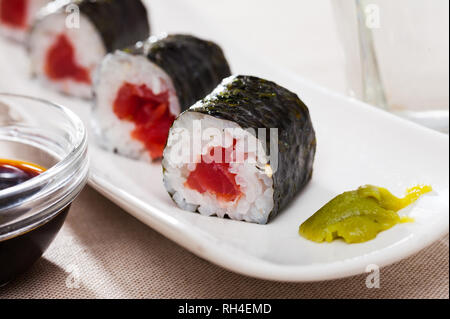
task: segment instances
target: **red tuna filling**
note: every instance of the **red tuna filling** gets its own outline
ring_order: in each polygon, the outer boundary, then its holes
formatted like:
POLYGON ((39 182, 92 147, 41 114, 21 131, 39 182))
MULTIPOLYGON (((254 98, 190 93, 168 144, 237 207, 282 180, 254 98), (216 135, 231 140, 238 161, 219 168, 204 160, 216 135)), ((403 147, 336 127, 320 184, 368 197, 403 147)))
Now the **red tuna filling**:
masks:
POLYGON ((54 44, 49 49, 46 56, 46 74, 50 79, 55 80, 70 79, 76 82, 91 84, 90 73, 88 69, 78 65, 75 60, 75 49, 66 35, 62 34, 57 37, 57 38, 54 44))
POLYGON ((167 141, 169 131, 176 117, 170 112, 169 105, 169 93, 168 91, 155 95, 152 90, 145 85, 135 85, 128 83, 124 83, 118 92, 114 104, 114 112, 119 119, 131 121, 135 124, 135 130, 130 134, 133 138, 143 143, 150 154, 151 158, 154 160, 162 157, 164 148, 167 141))
POLYGON ((12 27, 17 28, 21 28, 23 29, 27 27, 27 14, 28 0, 0 0, 0 18, 1 22, 12 27))
POLYGON ((203 157, 200 163, 198 163, 195 170, 191 172, 185 184, 186 187, 197 191, 202 194, 206 192, 216 195, 217 198, 224 201, 233 201, 241 196, 241 191, 235 180, 236 174, 234 174, 229 171, 230 167, 230 161, 226 161, 227 149, 219 147, 211 151, 209 160, 205 161, 203 157), (217 163, 214 159, 215 150, 222 153, 222 159, 221 163, 217 163))

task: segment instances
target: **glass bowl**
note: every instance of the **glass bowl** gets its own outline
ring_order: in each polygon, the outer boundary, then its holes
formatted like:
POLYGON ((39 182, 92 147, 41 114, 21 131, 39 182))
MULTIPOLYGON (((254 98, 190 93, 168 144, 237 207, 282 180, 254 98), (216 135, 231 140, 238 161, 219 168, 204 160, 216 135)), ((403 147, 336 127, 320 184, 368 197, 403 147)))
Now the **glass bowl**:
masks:
POLYGON ((88 174, 87 139, 86 129, 80 119, 71 111, 61 106, 40 99, 16 95, 0 93, 0 158, 28 162, 48 169, 36 177, 16 186, 0 190, 0 287, 28 269, 32 264, 42 256, 61 228, 68 213, 71 204, 85 185, 88 174))

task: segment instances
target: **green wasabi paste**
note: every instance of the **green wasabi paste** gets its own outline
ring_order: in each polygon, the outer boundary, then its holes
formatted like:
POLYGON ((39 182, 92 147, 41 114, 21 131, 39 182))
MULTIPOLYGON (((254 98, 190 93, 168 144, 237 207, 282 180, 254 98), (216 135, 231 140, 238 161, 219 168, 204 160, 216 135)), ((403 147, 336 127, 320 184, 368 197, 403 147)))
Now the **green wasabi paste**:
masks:
POLYGON ((344 240, 348 243, 361 243, 374 239, 378 233, 389 229, 398 224, 408 222, 413 222, 413 219, 406 217, 400 217, 397 212, 413 203, 423 195, 432 191, 431 186, 418 186, 408 189, 405 198, 398 198, 389 192, 387 189, 369 185, 366 185, 355 191, 346 192, 338 196, 332 200, 304 223, 300 227, 299 231, 302 236, 312 241, 320 243, 325 242, 330 242, 340 238, 344 240))

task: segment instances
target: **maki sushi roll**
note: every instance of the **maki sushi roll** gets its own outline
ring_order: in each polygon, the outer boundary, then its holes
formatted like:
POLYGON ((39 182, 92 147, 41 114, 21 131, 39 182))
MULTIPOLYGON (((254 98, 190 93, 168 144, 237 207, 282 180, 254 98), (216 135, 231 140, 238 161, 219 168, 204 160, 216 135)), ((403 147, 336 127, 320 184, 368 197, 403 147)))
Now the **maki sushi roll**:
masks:
POLYGON ((27 32, 32 23, 37 12, 52 0, 0 0, 0 33, 15 40, 20 41, 24 41, 27 32))
POLYGON ((197 101, 207 95, 225 78, 231 75, 229 66, 221 48, 213 42, 203 40, 193 36, 176 34, 160 38, 152 37, 145 41, 137 43, 134 47, 107 55, 101 64, 95 78, 94 88, 93 125, 100 145, 109 150, 134 159, 151 160, 161 159, 170 127, 177 116, 197 101))
POLYGON ((92 97, 92 78, 93 72, 106 54, 131 45, 149 36, 150 30, 147 12, 141 0, 56 0, 45 7, 40 11, 31 31, 28 41, 28 46, 31 59, 32 71, 36 77, 57 90, 66 94, 79 97, 88 98, 92 97))
POLYGON ((295 94, 272 82, 251 76, 233 76, 224 80, 222 84, 208 96, 191 107, 176 119, 170 131, 162 162, 165 187, 178 206, 187 211, 196 211, 203 215, 209 216, 228 217, 234 220, 265 224, 291 202, 311 179, 316 149, 316 138, 308 108, 295 94))

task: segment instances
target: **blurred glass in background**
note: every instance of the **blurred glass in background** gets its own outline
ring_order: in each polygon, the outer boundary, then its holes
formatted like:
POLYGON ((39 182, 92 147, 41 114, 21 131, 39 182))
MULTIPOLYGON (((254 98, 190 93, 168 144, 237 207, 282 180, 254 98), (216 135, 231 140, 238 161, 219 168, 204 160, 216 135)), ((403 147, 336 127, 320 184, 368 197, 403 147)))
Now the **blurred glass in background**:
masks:
POLYGON ((338 31, 345 49, 350 94, 369 103, 438 130, 448 133, 449 121, 449 0, 332 0, 336 17, 338 31))

